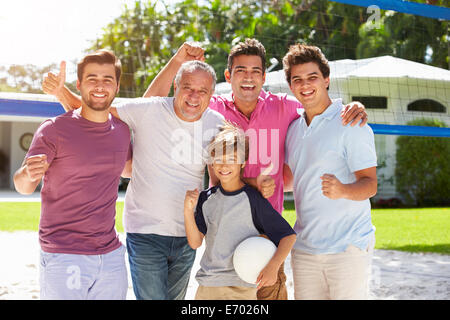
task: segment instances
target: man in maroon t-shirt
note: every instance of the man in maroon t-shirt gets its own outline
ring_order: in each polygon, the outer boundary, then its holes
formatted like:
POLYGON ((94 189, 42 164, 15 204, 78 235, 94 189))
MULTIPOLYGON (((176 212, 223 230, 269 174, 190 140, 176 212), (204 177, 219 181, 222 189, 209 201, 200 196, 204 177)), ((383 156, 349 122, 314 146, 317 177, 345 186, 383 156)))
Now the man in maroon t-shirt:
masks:
POLYGON ((28 194, 33 193, 43 177, 43 183, 41 194, 42 201, 39 234, 41 249, 40 282, 42 299, 125 299, 128 287, 125 260, 125 250, 119 239, 115 229, 115 206, 120 175, 130 176, 131 163, 130 132, 126 124, 110 115, 109 108, 118 91, 121 72, 121 63, 110 51, 100 50, 85 57, 78 65, 78 78, 77 85, 82 97, 82 108, 61 115, 43 122, 35 133, 31 146, 20 169, 14 175, 15 188, 19 193, 28 194))

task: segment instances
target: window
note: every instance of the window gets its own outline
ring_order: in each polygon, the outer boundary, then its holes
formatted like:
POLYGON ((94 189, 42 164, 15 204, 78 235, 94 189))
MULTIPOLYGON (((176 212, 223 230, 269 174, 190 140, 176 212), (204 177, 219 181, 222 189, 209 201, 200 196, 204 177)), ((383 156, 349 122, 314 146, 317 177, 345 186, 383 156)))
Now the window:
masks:
POLYGON ((367 109, 387 109, 387 97, 369 96, 353 96, 351 101, 358 101, 362 103, 367 109))
POLYGON ((415 111, 430 112, 434 112, 445 113, 446 111, 446 107, 438 102, 434 100, 428 99, 421 99, 413 102, 408 105, 407 108, 408 111, 415 111))

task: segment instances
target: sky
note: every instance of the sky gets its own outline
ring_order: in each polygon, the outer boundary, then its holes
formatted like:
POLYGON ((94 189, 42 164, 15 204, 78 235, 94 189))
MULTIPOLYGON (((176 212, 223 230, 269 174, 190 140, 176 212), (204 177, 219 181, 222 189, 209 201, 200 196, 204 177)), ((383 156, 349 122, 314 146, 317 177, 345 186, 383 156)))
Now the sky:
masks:
POLYGON ((121 14, 126 3, 131 9, 134 5, 134 0, 78 0, 74 1, 64 0, 0 0, 0 65, 7 66, 14 64, 32 64, 40 66, 44 66, 54 63, 58 65, 61 60, 69 61, 67 72, 75 72, 75 65, 69 63, 74 60, 78 60, 84 56, 84 51, 91 46, 89 40, 95 40, 101 33, 103 28, 121 14))

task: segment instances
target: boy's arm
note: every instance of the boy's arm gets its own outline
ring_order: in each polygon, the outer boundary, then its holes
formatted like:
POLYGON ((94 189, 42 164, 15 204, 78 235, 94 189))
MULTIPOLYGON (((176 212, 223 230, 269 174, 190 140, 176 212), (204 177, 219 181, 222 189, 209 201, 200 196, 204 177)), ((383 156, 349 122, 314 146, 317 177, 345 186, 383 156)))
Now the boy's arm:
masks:
POLYGON ((185 42, 178 50, 175 54, 153 80, 145 92, 143 97, 161 96, 162 97, 168 96, 173 81, 179 69, 183 63, 188 61, 195 60, 199 60, 204 61, 204 50, 200 47, 193 43, 189 43, 185 42))
POLYGON ((270 286, 276 283, 278 271, 281 265, 286 259, 294 244, 296 240, 296 234, 292 234, 282 238, 279 243, 278 247, 274 255, 269 262, 260 273, 257 279, 258 286, 257 287, 258 290, 265 286, 270 286))
POLYGON ((377 184, 376 167, 372 167, 354 172, 356 179, 355 183, 343 184, 332 174, 325 174, 321 177, 322 183, 322 191, 323 195, 331 199, 338 199, 343 198, 356 201, 362 201, 374 196, 377 191, 377 184))
POLYGON ((196 189, 194 190, 188 190, 186 193, 184 205, 184 213, 185 229, 188 242, 190 246, 194 250, 201 246, 204 236, 204 234, 200 232, 197 226, 194 215, 199 195, 199 191, 196 189))
POLYGON ((27 195, 32 194, 35 190, 47 170, 49 166, 47 162, 47 157, 44 153, 40 155, 31 156, 24 159, 22 165, 15 173, 13 179, 16 191, 22 194, 27 195))
POLYGON ((252 208, 252 216, 254 224, 258 231, 266 238, 270 239, 278 247, 274 255, 269 262, 260 273, 257 278, 258 288, 273 285, 276 281, 279 268, 286 258, 293 246, 296 240, 296 236, 295 232, 289 224, 272 206, 268 200, 255 195, 255 192, 247 192, 252 208))

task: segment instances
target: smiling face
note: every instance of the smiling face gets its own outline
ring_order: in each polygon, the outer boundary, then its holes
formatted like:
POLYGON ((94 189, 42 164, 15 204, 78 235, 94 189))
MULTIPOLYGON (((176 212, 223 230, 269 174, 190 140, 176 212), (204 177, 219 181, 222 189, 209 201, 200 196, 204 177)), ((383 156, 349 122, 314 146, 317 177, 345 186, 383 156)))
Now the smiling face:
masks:
POLYGON ((327 89, 330 81, 329 77, 325 78, 324 77, 317 64, 313 62, 306 62, 308 63, 299 64, 292 66, 291 71, 290 83, 290 88, 295 97, 301 102, 306 111, 324 109, 330 104, 330 100, 327 89))
POLYGON ((265 81, 265 70, 263 70, 261 57, 254 55, 248 55, 242 54, 234 57, 231 71, 227 69, 225 72, 226 81, 230 83, 232 88, 233 94, 238 105, 240 101, 248 103, 254 102, 256 105, 260 92, 265 81))
POLYGON ((106 64, 90 63, 85 66, 81 79, 77 81, 77 87, 80 91, 83 104, 95 111, 104 111, 109 108, 119 89, 119 87, 117 83, 115 67, 113 64, 106 64))
POLYGON ((180 119, 190 122, 199 120, 209 104, 213 91, 213 77, 208 73, 201 70, 196 70, 192 72, 184 72, 179 81, 179 84, 174 86, 175 91, 174 102, 174 106, 175 112, 180 119))
POLYGON ((222 156, 218 156, 213 158, 212 167, 216 176, 219 180, 222 186, 226 187, 231 186, 239 186, 241 179, 241 170, 244 166, 244 165, 235 152, 231 152, 222 156))

